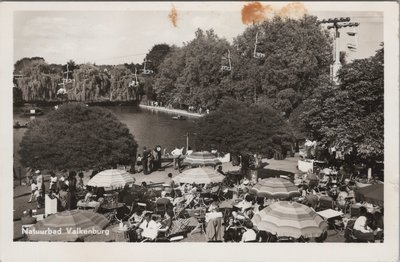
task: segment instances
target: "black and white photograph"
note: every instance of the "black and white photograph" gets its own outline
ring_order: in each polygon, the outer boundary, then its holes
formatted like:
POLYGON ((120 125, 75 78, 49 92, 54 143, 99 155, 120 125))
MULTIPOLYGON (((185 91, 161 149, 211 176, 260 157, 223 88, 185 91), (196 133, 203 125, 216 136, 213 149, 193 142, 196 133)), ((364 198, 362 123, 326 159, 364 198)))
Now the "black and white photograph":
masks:
MULTIPOLYGON (((376 2, 261 2, 127 2, 114 6, 108 2, 56 3, 29 3, 25 9, 17 3, 0 4, 0 9, 10 23, 5 26, 2 55, 8 55, 2 76, 4 108, 8 106, 2 131, 8 138, 5 176, 10 181, 1 195, 7 198, 7 215, 1 218, 12 246, 26 245, 71 246, 83 253, 86 246, 101 245, 101 249, 122 247, 133 250, 151 247, 150 253, 162 247, 165 261, 181 261, 182 253, 173 258, 170 247, 177 252, 195 244, 196 252, 204 246, 218 252, 219 261, 226 261, 224 250, 245 250, 251 246, 251 259, 244 251, 229 261, 266 261, 268 250, 279 248, 277 261, 288 255, 295 260, 296 255, 287 253, 321 249, 328 250, 325 255, 320 253, 307 261, 331 260, 336 261, 369 261, 378 257, 395 262, 398 258, 399 169, 398 156, 399 117, 398 112, 398 2, 388 2, 379 6, 376 2), (329 250, 334 245, 359 249, 359 257, 346 258, 346 252, 329 250)), ((161 261, 149 254, 141 260, 161 261)))

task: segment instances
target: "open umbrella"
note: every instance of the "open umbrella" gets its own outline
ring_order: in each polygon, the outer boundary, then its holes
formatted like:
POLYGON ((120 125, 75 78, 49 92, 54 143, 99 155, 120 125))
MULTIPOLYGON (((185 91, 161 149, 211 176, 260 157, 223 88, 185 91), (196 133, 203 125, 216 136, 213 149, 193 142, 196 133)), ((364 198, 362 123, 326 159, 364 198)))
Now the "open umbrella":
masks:
POLYGON ((373 184, 368 186, 357 189, 355 192, 356 199, 360 201, 365 201, 376 205, 383 206, 384 202, 384 185, 382 184, 373 184))
POLYGON ((275 234, 279 237, 289 237, 298 238, 303 237, 307 238, 314 237, 320 237, 328 228, 328 224, 323 219, 323 218, 310 208, 300 203, 284 201, 280 201, 272 204, 253 216, 252 220, 253 224, 260 230, 266 231, 275 234))
POLYGON ((194 168, 186 170, 180 174, 174 177, 173 179, 175 183, 190 183, 203 184, 218 183, 222 182, 225 177, 212 168, 208 167, 202 167, 198 168, 194 168))
POLYGON ((40 221, 32 227, 28 229, 27 236, 29 240, 34 241, 74 241, 85 236, 95 234, 105 234, 102 230, 111 222, 104 216, 98 213, 82 210, 71 210, 53 214, 40 221))
POLYGON ((89 181, 87 185, 91 186, 100 187, 122 187, 126 184, 130 183, 134 183, 134 179, 131 174, 130 175, 127 171, 115 169, 108 169, 110 170, 105 170, 97 174, 91 179, 89 181))
POLYGON ((194 166, 192 165, 203 166, 209 165, 214 166, 222 164, 220 160, 215 156, 211 153, 207 151, 203 151, 199 152, 194 152, 187 156, 185 158, 182 163, 184 165, 189 165, 194 166))
POLYGON ((288 198, 297 196, 301 195, 297 186, 296 186, 290 181, 286 179, 280 178, 266 178, 268 179, 263 179, 258 182, 254 187, 250 189, 250 193, 255 194, 260 197, 277 198, 288 198))

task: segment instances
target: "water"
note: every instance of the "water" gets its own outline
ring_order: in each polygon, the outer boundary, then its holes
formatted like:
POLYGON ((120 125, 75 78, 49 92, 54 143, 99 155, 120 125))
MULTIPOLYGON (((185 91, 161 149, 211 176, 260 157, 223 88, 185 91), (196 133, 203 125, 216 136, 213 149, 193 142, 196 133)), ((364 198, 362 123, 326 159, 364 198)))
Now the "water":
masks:
MULTIPOLYGON (((171 152, 175 146, 181 147, 186 146, 186 134, 192 132, 195 124, 196 118, 192 118, 188 117, 187 120, 173 120, 172 118, 173 114, 148 110, 144 109, 139 109, 135 107, 122 106, 120 107, 106 107, 110 110, 114 112, 120 121, 127 125, 130 131, 134 136, 138 144, 139 148, 138 152, 142 152, 144 145, 148 148, 153 148, 158 145, 161 145, 163 149, 166 148, 167 152, 171 152)), ((17 167, 21 166, 20 162, 20 158, 18 154, 19 146, 23 136, 27 129, 23 128, 13 130, 14 154, 14 166, 17 167)), ((14 112, 14 122, 18 120, 21 124, 29 121, 29 116, 24 116, 16 110, 14 112)), ((53 110, 53 108, 43 108, 45 114, 36 118, 46 118, 46 111, 53 110)), ((194 143, 193 137, 189 137, 189 145, 193 145, 194 143)))

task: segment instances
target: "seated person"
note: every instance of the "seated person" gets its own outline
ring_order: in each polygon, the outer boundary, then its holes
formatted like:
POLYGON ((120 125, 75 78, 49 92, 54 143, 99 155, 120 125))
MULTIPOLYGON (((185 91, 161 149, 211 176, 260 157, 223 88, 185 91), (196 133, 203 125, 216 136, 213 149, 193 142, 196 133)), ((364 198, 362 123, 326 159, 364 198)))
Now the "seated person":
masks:
POLYGON ((142 228, 143 230, 141 234, 142 237, 145 238, 152 240, 154 240, 157 238, 159 229, 162 227, 162 226, 157 216, 154 216, 149 220, 146 219, 140 226, 141 230, 142 228), (143 223, 143 227, 142 225, 143 223))
POLYGON ((243 233, 241 242, 252 242, 256 241, 257 237, 257 235, 253 228, 253 224, 249 221, 245 223, 246 231, 247 232, 243 233))
POLYGON ((368 226, 367 223, 367 210, 366 208, 362 206, 359 210, 359 216, 355 222, 354 225, 353 229, 355 237, 356 237, 360 240, 362 240, 370 242, 374 242, 375 238, 375 236, 380 229, 376 229, 375 231, 368 226))
POLYGON ((252 197, 250 195, 246 195, 245 199, 240 202, 236 205, 235 206, 240 209, 240 212, 243 213, 247 210, 252 207, 252 197))
POLYGON ((32 211, 33 210, 29 209, 23 212, 23 216, 21 218, 22 225, 29 225, 34 224, 38 221, 37 220, 36 218, 32 216, 32 211))
POLYGON ((84 200, 86 202, 90 202, 92 199, 94 195, 93 190, 91 187, 86 194, 84 200))
POLYGON ((173 210, 172 209, 168 209, 165 214, 164 218, 161 222, 161 228, 159 228, 158 232, 162 232, 164 233, 168 232, 168 231, 172 226, 172 219, 174 216, 173 210))
POLYGON ((346 202, 346 197, 347 199, 349 195, 347 191, 346 192, 346 188, 347 187, 344 186, 340 187, 340 191, 337 198, 337 203, 339 208, 343 210, 345 208, 346 202))

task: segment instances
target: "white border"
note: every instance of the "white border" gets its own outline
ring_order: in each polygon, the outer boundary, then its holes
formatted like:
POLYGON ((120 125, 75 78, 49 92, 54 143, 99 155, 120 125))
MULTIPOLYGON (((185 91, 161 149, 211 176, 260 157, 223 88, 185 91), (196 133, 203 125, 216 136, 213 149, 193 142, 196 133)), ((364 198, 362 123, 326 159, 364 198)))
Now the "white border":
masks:
MULTIPOLYGON (((399 261, 399 119, 399 75, 398 6, 397 2, 307 2, 303 3, 309 11, 384 11, 385 75, 385 244, 353 244, 335 243, 313 244, 229 244, 185 243, 171 244, 97 243, 30 243, 12 242, 13 233, 12 214, 13 207, 12 190, 12 128, 12 84, 13 58, 13 10, 103 10, 107 11, 154 10, 170 10, 172 3, 168 2, 153 3, 145 2, 133 3, 121 2, 78 2, 18 3, 2 2, 0 6, 0 55, 1 59, 0 70, 1 98, 0 107, 1 113, 0 132, 1 142, 0 146, 2 174, 0 205, 1 210, 0 235, 0 261, 70 261, 77 260, 116 261, 202 261, 206 260, 211 261, 332 261, 399 261)), ((219 10, 240 12, 243 2, 172 2, 178 11, 193 10, 215 11, 219 10)), ((288 2, 274 2, 268 3, 279 8, 288 2)))

